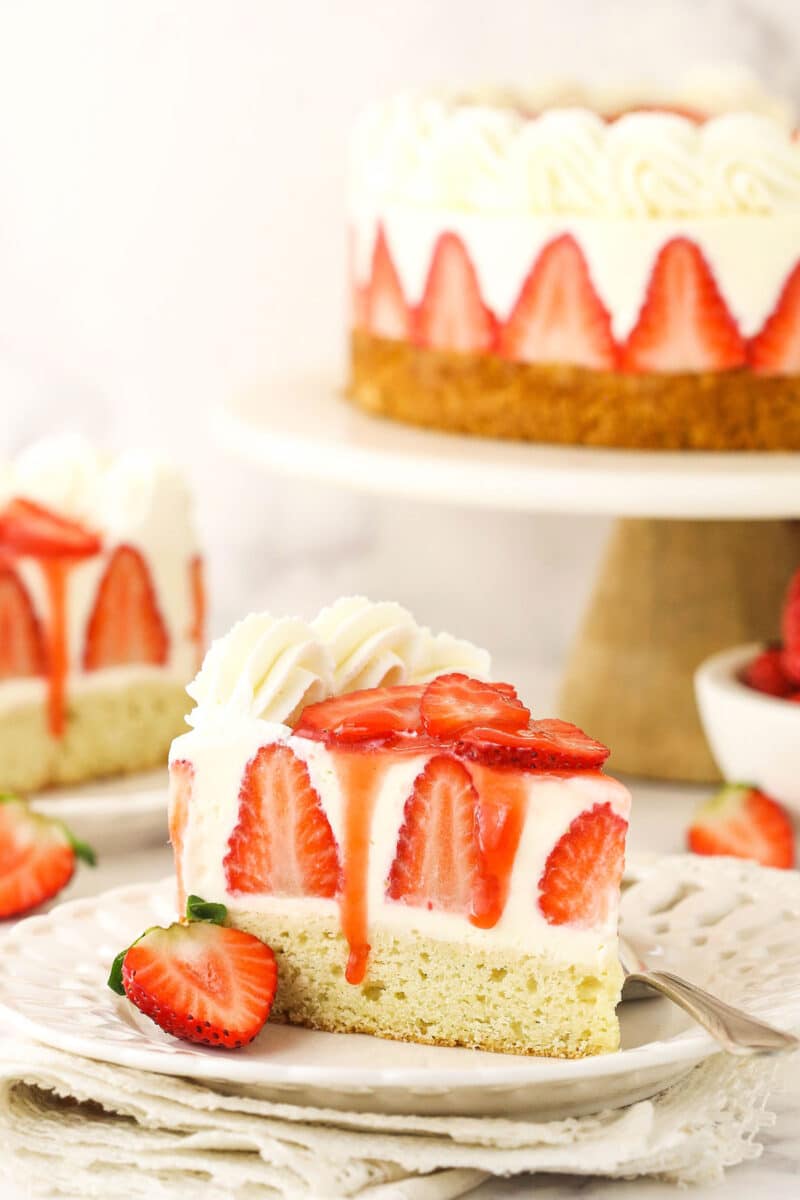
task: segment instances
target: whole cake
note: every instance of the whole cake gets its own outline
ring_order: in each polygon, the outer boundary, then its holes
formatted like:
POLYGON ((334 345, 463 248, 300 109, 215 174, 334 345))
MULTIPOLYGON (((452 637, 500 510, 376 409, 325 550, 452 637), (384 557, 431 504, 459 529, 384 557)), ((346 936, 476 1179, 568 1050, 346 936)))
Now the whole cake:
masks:
POLYGON ((370 107, 358 124, 353 145, 349 209, 352 282, 351 399, 370 412, 447 430, 548 442, 648 448, 733 449, 800 449, 800 141, 786 112, 743 83, 718 83, 661 95, 610 95, 572 88, 539 95, 401 95, 370 107))
POLYGON ((170 822, 181 912, 189 895, 227 907, 227 922, 269 944, 278 962, 278 986, 272 1015, 280 1020, 321 1029, 517 1053, 574 1057, 617 1049, 620 1036, 615 1012, 622 981, 616 946, 617 913, 630 799, 624 786, 601 773, 608 750, 566 722, 534 719, 509 684, 486 682, 491 667, 485 651, 418 627, 404 608, 357 599, 340 600, 312 623, 252 615, 213 645, 190 691, 198 704, 188 718, 193 727, 172 745, 170 822))
POLYGON ((187 706, 185 688, 203 655, 204 596, 202 563, 191 518, 189 492, 178 473, 147 455, 132 452, 105 459, 80 439, 65 436, 33 445, 0 473, 0 792, 22 792, 165 764, 171 739, 181 730, 187 706))

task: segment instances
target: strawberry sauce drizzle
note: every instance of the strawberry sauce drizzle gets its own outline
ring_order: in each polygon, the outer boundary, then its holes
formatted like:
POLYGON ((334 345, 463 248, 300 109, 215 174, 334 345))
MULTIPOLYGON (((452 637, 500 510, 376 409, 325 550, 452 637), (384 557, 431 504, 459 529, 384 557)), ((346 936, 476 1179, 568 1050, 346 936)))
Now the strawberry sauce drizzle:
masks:
POLYGON ((486 870, 483 885, 473 901, 473 910, 469 917, 471 923, 477 927, 487 929, 496 925, 503 913, 508 897, 512 872, 524 824, 527 806, 529 777, 513 771, 492 768, 472 762, 468 768, 479 796, 478 817, 481 847, 486 870))
POLYGON ((342 932, 349 945, 349 955, 345 976, 348 982, 355 985, 360 984, 365 976, 370 947, 368 940, 368 901, 367 890, 371 827, 376 799, 386 772, 392 761, 392 756, 337 749, 333 750, 334 764, 343 797, 343 818, 342 839, 343 881, 340 907, 342 932))
POLYGON ((65 700, 68 665, 67 596, 67 583, 69 572, 75 564, 75 559, 57 558, 41 558, 40 563, 47 589, 50 614, 47 632, 48 644, 48 715, 50 732, 54 738, 62 738, 65 728, 65 700))

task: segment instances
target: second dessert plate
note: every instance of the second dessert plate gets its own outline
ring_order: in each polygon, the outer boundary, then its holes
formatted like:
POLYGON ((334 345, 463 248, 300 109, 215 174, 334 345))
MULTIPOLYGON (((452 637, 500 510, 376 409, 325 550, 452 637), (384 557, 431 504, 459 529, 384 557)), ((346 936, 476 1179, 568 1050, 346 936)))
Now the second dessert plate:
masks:
MULTIPOLYGON (((58 1049, 119 1066, 241 1087, 269 1100, 314 1108, 398 1114, 526 1116, 554 1118, 618 1107, 655 1094, 719 1050, 715 1042, 661 998, 625 1002, 620 1009, 623 1048, 617 1053, 574 1060, 531 1058, 391 1042, 362 1036, 327 1034, 270 1023, 248 1048, 228 1054, 173 1040, 105 986, 109 967, 116 953, 148 926, 174 919, 174 881, 156 885, 134 885, 60 906, 49 913, 23 922, 0 943, 0 1009, 4 1028, 58 1049)), ((800 1022, 800 874, 768 870, 741 861, 675 856, 635 865, 622 905, 622 932, 655 964, 670 966, 765 1019, 788 1028, 800 1022)))
POLYGON ((167 841, 167 777, 166 768, 69 787, 51 789, 31 796, 29 801, 36 810, 65 822, 72 832, 99 852, 127 851, 167 841))

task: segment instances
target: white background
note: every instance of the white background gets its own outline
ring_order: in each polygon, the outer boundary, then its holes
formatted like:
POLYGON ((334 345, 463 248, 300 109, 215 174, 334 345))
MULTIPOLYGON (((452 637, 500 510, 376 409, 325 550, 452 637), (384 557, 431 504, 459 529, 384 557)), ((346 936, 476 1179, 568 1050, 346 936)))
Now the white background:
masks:
POLYGON ((52 429, 77 427, 107 444, 153 444, 187 464, 198 489, 200 518, 211 553, 216 629, 255 606, 308 613, 341 591, 362 590, 408 602, 422 619, 485 642, 519 679, 521 659, 555 669, 579 613, 605 529, 601 521, 478 514, 348 496, 326 489, 275 481, 218 453, 207 436, 208 406, 266 372, 322 363, 340 375, 343 360, 344 166, 347 131, 357 107, 375 94, 418 82, 522 81, 544 74, 574 74, 599 79, 676 75, 693 63, 731 58, 746 63, 778 90, 800 99, 800 7, 795 0, 407 0, 293 0, 0 0, 0 454, 52 429))

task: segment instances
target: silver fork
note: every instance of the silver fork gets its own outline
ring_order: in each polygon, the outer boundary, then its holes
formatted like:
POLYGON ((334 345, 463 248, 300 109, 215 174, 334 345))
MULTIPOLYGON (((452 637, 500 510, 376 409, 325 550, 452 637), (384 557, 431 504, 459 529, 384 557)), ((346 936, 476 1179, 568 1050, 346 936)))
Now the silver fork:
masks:
POLYGON ((633 998, 639 991, 638 985, 657 991, 679 1006, 701 1025, 729 1052, 740 1055, 769 1054, 791 1051, 800 1046, 800 1040, 726 1003, 694 984, 669 971, 650 969, 626 940, 619 937, 619 958, 625 977, 623 999, 633 998))

